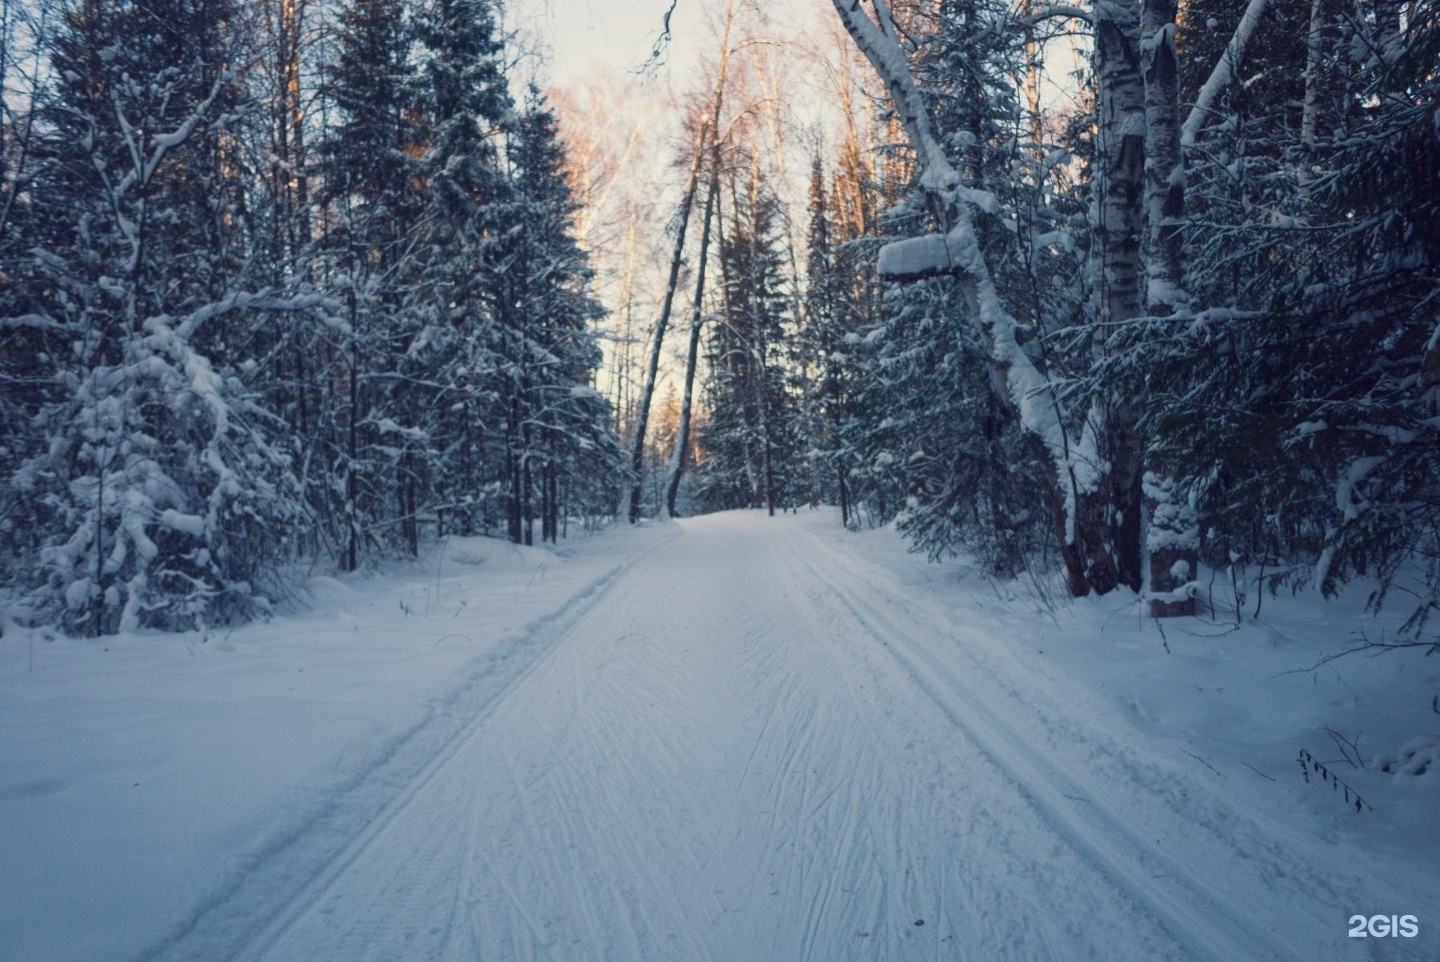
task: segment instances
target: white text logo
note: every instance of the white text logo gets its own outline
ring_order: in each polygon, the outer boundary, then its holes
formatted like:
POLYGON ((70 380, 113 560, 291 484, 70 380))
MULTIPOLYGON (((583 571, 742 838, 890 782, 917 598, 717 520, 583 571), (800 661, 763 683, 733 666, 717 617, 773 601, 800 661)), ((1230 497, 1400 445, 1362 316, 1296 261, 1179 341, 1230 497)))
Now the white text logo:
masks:
POLYGON ((1353 938, 1398 936, 1408 938, 1412 938, 1418 935, 1418 920, 1414 915, 1394 916, 1377 915, 1368 917, 1356 914, 1350 917, 1348 935, 1353 938))

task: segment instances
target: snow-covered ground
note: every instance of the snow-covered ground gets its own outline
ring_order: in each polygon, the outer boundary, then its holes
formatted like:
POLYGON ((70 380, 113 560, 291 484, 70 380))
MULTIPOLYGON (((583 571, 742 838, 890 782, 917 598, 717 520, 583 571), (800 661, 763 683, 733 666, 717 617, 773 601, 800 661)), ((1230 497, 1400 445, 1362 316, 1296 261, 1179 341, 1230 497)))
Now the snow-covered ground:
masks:
MULTIPOLYGON (((1366 763, 1440 727, 1429 700, 1440 688, 1440 661, 1409 652, 1314 663, 1354 639, 1361 600, 1265 599, 1258 622, 1171 621, 1162 636, 1123 598, 1044 607, 1030 591, 908 555, 893 531, 843 533, 829 511, 781 517, 742 511, 580 539, 555 552, 475 539, 452 542, 425 563, 383 577, 309 579, 310 609, 209 638, 147 635, 92 641, 50 640, 9 627, 0 643, 0 953, 2 960, 632 960, 1057 959, 1440 959, 1440 773, 1352 768, 1326 727, 1357 743, 1366 763), (1415 915, 1418 936, 1348 938, 1352 915, 1415 915), (1307 749, 1349 786, 1300 778, 1299 750, 1307 749), (1350 789, 1374 807, 1358 814, 1341 797, 1350 789)), ((1398 609, 1363 630, 1392 630, 1398 609)))

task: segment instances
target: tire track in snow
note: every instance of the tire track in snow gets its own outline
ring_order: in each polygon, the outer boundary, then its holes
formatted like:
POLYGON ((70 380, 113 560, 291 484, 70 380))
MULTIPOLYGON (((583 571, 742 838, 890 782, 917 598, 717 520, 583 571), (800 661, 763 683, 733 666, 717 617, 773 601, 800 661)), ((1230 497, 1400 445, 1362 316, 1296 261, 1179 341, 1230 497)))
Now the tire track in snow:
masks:
POLYGON ((133 962, 166 962, 183 958, 211 962, 222 958, 238 962, 249 959, 316 902, 364 846, 397 817, 407 802, 475 732, 487 714, 545 658, 571 625, 603 600, 641 556, 632 553, 581 588, 553 611, 536 619, 517 635, 505 640, 453 696, 447 711, 432 715, 404 734, 366 771, 358 774, 346 793, 319 808, 311 817, 255 856, 254 864, 195 910, 186 925, 135 957, 133 962), (456 706, 471 711, 471 718, 436 745, 421 744, 425 736, 453 715, 456 706), (355 823, 361 831, 347 843, 322 843, 329 851, 319 856, 303 844, 355 823), (425 751, 425 763, 397 779, 397 770, 403 773, 416 750, 425 751), (292 893, 276 904, 259 879, 292 893), (296 886, 297 872, 307 880, 296 886), (377 796, 389 799, 376 808, 377 796))
POLYGON ((980 959, 990 962, 1101 957, 1117 931, 1138 939, 1116 958, 1186 958, 1147 917, 1133 923, 1108 907, 1090 919, 1085 908, 1116 886, 1040 814, 1016 798, 1016 781, 955 730, 940 707, 914 696, 914 685, 835 595, 851 580, 844 558, 819 559, 836 569, 830 582, 806 564, 782 520, 740 515, 685 523, 545 636, 545 647, 430 764, 424 783, 408 781, 383 824, 365 833, 252 941, 241 962, 354 962, 408 958, 712 962, 980 959), (1056 892, 1056 877, 1083 890, 1056 892))
MULTIPOLYGON (((808 551, 795 543, 792 528, 787 539, 794 557, 878 640, 924 696, 938 706, 985 755, 1018 786, 1025 800, 1066 839, 1082 849, 1115 884, 1148 909, 1190 948, 1217 962, 1259 958, 1300 960, 1311 957, 1254 920, 1196 878, 1190 870, 1141 835, 1108 803, 1107 795, 1091 780, 1081 778, 1053 754, 1045 755, 1009 725, 980 686, 969 683, 911 639, 920 634, 947 634, 934 624, 923 624, 907 606, 902 610, 912 623, 902 629, 884 610, 864 599, 875 592, 875 582, 847 570, 845 580, 829 573, 849 569, 849 562, 807 531, 808 551), (809 559, 815 548, 831 562, 828 572, 809 559), (1065 798, 1089 800, 1083 816, 1065 798)), ((895 597, 884 599, 899 614, 895 597)), ((972 660, 972 666, 990 672, 972 660)))
MULTIPOLYGON (((1007 814, 996 818, 974 809, 971 796, 957 790, 965 782, 955 771, 945 770, 945 784, 910 785, 896 770, 895 723, 906 720, 908 702, 896 711, 886 690, 857 701, 852 653, 841 649, 873 646, 873 639, 856 629, 848 613, 838 612, 824 583, 802 586, 805 604, 791 605, 804 619, 804 631, 790 630, 788 642, 802 635, 812 640, 801 657, 824 659, 834 670, 824 689, 836 701, 825 720, 840 723, 831 733, 832 757, 811 760, 802 770, 783 765, 773 783, 783 786, 786 776, 803 775, 788 807, 795 820, 764 830, 774 852, 787 846, 799 850, 787 888, 798 900, 804 922, 793 941, 775 945, 768 958, 1011 958, 1040 959, 1076 957, 1074 946, 1058 949, 1058 933, 1042 912, 1049 894, 1042 884, 1030 885, 1039 870, 1027 839, 1035 832, 1028 826, 999 832, 1014 820, 1007 814), (971 881, 976 915, 961 918, 964 932, 944 931, 949 908, 936 904, 941 893, 962 890, 967 876, 971 881), (844 791, 829 790, 829 800, 812 792, 814 766, 838 780, 844 791), (963 818, 970 828, 959 840, 948 840, 934 826, 963 818), (1021 863, 1027 874, 1017 880, 1004 866, 1021 863), (952 858, 954 853, 976 855, 977 867, 952 858), (999 925, 986 924, 986 911, 1000 917, 999 925), (1016 831, 1025 833, 1026 843, 1015 849, 1016 831), (930 921, 924 928, 912 925, 919 914, 930 921), (957 947, 961 935, 974 954, 957 947)), ((756 529, 758 548, 788 574, 802 571, 771 529, 756 529)), ((807 717, 809 706, 786 705, 787 718, 807 717)), ((806 749, 784 751, 786 758, 804 757, 806 749)), ((931 758, 944 747, 926 743, 931 758)), ((909 738, 907 748, 928 733, 909 738)))

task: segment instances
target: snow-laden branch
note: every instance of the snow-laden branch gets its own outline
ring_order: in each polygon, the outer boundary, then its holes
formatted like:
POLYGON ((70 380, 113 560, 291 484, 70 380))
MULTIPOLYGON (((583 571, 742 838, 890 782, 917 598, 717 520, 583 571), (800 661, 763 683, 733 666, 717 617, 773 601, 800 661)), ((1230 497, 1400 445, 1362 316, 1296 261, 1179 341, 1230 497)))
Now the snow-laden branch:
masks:
POLYGON ((1069 488, 1072 467, 1069 446, 1049 382, 1020 345, 1017 320, 1005 309, 979 245, 966 201, 984 192, 962 191, 959 177, 936 136, 897 39, 898 33, 883 0, 876 2, 881 21, 872 20, 854 0, 832 0, 848 32, 889 90, 921 167, 921 186, 945 203, 951 222, 949 232, 899 241, 885 246, 880 252, 878 272, 885 279, 904 280, 943 273, 954 275, 959 282, 973 326, 988 351, 997 388, 1016 411, 1025 430, 1039 438, 1052 456, 1062 490, 1069 488))
MULTIPOLYGON (((1337 480, 1335 488, 1335 504, 1341 515, 1345 524, 1353 523, 1372 506, 1370 501, 1357 492, 1362 482, 1387 460, 1386 455, 1373 455, 1358 458, 1351 462, 1345 473, 1337 480)), ((1326 530, 1326 545, 1316 563, 1315 578, 1322 592, 1328 593, 1334 588, 1330 584, 1330 575, 1337 547, 1337 530, 1332 526, 1326 530)))
MULTIPOLYGON (((177 334, 188 341, 202 325, 215 318, 235 310, 275 311, 292 312, 323 308, 335 309, 338 305, 331 298, 315 293, 285 298, 275 297, 263 291, 258 293, 234 292, 216 301, 204 305, 183 318, 175 329, 177 334)), ((162 318, 158 320, 168 323, 168 318, 162 318)))
POLYGON ((1050 19, 1073 19, 1089 23, 1093 23, 1093 15, 1090 11, 1080 7, 1062 4, 1051 4, 1033 10, 1029 13, 1019 18, 1017 22, 1033 26, 1050 19))
POLYGON ((231 79, 226 71, 221 71, 215 79, 205 99, 195 106, 187 117, 175 128, 154 138, 154 145, 144 171, 144 180, 148 184, 170 150, 182 145, 191 137, 196 127, 209 113, 211 107, 224 87, 231 79))
POLYGON ((944 191, 959 185, 960 178, 950 163, 935 133, 898 41, 898 29, 884 1, 880 0, 881 23, 877 24, 861 9, 857 0, 832 0, 845 28, 887 88, 922 169, 921 185, 929 190, 944 191))
POLYGON ((32 313, 8 318, 0 318, 0 328, 20 328, 25 327, 34 329, 60 331, 67 330, 64 326, 48 316, 32 313))
POLYGON ((1249 42, 1270 0, 1250 0, 1224 52, 1199 92, 1196 102, 1182 128, 1181 140, 1184 147, 1191 147, 1209 115, 1218 96, 1233 79, 1249 42))

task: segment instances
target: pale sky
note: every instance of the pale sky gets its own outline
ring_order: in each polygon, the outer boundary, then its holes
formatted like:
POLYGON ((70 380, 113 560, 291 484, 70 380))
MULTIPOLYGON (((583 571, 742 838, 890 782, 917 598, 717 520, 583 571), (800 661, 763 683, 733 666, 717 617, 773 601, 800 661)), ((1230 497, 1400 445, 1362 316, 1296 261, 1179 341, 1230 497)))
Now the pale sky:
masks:
MULTIPOLYGON (((610 308, 618 311, 622 277, 632 277, 637 335, 649 329, 665 279, 672 242, 665 229, 682 194, 684 171, 674 163, 680 133, 679 91, 709 91, 714 78, 698 76, 701 63, 711 57, 719 42, 718 26, 725 4, 712 0, 678 0, 670 19, 670 39, 661 65, 641 73, 662 30, 672 0, 509 0, 505 7, 507 30, 520 33, 519 48, 530 52, 518 66, 521 83, 535 76, 545 88, 575 91, 585 112, 577 123, 615 153, 629 130, 638 132, 639 144, 624 151, 623 169, 609 203, 593 207, 592 262, 599 272, 597 292, 610 308), (625 244, 625 222, 615 218, 625 200, 645 210, 636 275, 636 247, 625 244)), ((833 59, 849 49, 831 5, 823 0, 742 0, 741 21, 763 36, 798 45, 780 57, 782 79, 778 97, 793 139, 783 158, 773 151, 765 154, 774 186, 788 203, 793 241, 803 238, 810 155, 821 143, 833 148, 841 129, 833 59)), ((672 355, 680 349, 668 341, 662 379, 677 362, 672 355)), ((1051 65, 1061 75, 1072 66, 1073 56, 1058 56, 1051 65)), ((860 67, 856 80, 877 87, 867 69, 860 67)))
MULTIPOLYGON (((562 87, 570 80, 610 67, 623 73, 635 70, 645 63, 662 28, 670 0, 623 0, 614 3, 603 0, 517 0, 511 6, 511 24, 523 30, 529 37, 549 43, 553 56, 548 72, 551 83, 562 87)), ((672 18, 672 42, 666 58, 675 67, 686 67, 694 49, 708 34, 702 21, 705 0, 679 0, 672 18)))
MULTIPOLYGON (((635 279, 637 335, 643 337, 652 325, 673 242, 665 229, 682 194, 684 171, 673 165, 682 116, 676 104, 676 91, 709 90, 714 78, 696 76, 701 64, 718 44, 717 19, 725 5, 709 0, 678 0, 670 21, 671 39, 664 52, 663 64, 642 74, 663 26, 672 0, 511 0, 506 9, 507 29, 520 32, 523 46, 538 55, 541 83, 551 88, 605 91, 624 102, 623 117, 640 121, 641 143, 629 157, 624 178, 629 194, 649 211, 643 228, 639 275, 635 279)), ((622 231, 601 232, 612 239, 592 250, 593 263, 600 270, 598 292, 612 309, 620 308, 617 296, 628 263, 622 231)), ((796 21, 813 22, 821 8, 811 0, 788 0, 781 4, 761 4, 774 35, 794 35, 796 21)), ((684 338, 668 336, 657 402, 678 366, 684 338)), ((602 101, 593 103, 593 135, 608 126, 605 115, 617 105, 602 101)), ((609 366, 599 375, 601 390, 612 390, 609 366)), ((808 153, 793 164, 794 170, 808 176, 808 153)), ((674 308, 680 315, 688 311, 688 293, 682 293, 674 308)), ((797 211, 804 211, 804 183, 800 184, 797 211)), ((522 75, 538 65, 534 57, 521 67, 522 75)), ((800 100, 811 100, 814 94, 791 90, 800 100)), ((616 349, 615 343, 605 343, 607 357, 616 349)), ((618 312, 610 321, 613 331, 620 322, 618 312)), ((752 24, 755 13, 743 15, 752 24)), ((628 193, 624 184, 616 194, 628 193)))

